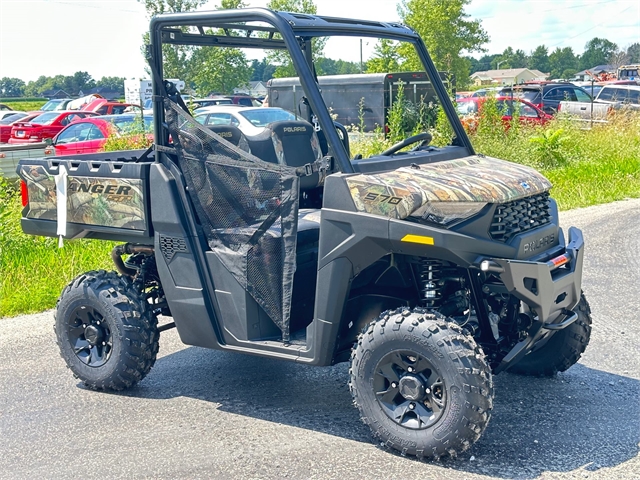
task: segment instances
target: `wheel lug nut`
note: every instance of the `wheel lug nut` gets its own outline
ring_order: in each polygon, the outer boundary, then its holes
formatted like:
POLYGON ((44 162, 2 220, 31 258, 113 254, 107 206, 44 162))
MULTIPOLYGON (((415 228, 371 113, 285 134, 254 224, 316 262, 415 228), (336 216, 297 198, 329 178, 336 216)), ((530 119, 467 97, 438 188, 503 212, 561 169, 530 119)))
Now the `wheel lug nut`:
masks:
POLYGON ((425 393, 430 394, 428 393, 432 393, 431 392, 429 388, 426 388, 425 391, 425 393))
POLYGON ((415 404, 411 403, 409 405, 409 409, 412 410, 416 409, 415 408, 415 404))
POLYGON ((96 324, 99 325, 100 325, 100 321, 97 321, 96 324))
POLYGON ((408 367, 408 369, 407 369, 409 373, 410 373, 414 372, 414 368, 412 367, 408 367))
POLYGON ((106 342, 102 342, 102 345, 105 346, 106 344, 106 342))
POLYGON ((392 388, 397 388, 397 384, 394 382, 392 382, 391 385, 392 388))

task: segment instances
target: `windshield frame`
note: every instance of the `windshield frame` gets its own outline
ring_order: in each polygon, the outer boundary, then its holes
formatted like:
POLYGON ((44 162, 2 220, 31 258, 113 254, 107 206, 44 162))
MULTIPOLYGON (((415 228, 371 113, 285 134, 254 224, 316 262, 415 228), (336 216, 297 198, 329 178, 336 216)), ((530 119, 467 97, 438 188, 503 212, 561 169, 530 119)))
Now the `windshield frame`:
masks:
POLYGON ((162 100, 167 94, 163 79, 162 44, 269 49, 286 49, 290 56, 309 104, 325 134, 330 150, 343 173, 354 173, 354 168, 334 125, 316 82, 312 58, 311 39, 318 37, 334 37, 338 36, 369 37, 373 39, 386 39, 407 42, 413 45, 452 127, 458 145, 466 148, 471 156, 476 153, 460 121, 437 70, 427 51, 423 41, 415 31, 401 24, 318 16, 306 14, 278 12, 263 8, 247 8, 238 10, 223 10, 177 13, 158 15, 151 20, 149 54, 153 80, 154 110, 154 130, 156 141, 163 146, 169 146, 169 134, 163 127, 164 115, 162 100), (205 34, 204 28, 247 31, 249 36, 205 34), (177 27, 196 27, 201 33, 185 33, 177 27), (269 38, 249 37, 254 32, 269 32, 269 38), (278 33, 282 39, 275 38, 278 33), (261 24, 256 27, 252 22, 261 24))

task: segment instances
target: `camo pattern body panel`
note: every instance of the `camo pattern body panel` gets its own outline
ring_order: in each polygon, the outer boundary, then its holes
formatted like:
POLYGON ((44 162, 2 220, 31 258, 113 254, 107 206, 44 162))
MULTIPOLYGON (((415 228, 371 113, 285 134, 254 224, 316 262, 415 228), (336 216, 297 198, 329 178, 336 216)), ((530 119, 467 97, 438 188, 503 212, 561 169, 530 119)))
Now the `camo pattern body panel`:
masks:
MULTIPOLYGON (((146 230, 146 224, 142 180, 126 178, 76 177, 69 175, 67 183, 67 221, 71 223, 122 228, 136 230, 146 230)), ((57 199, 55 177, 41 165, 22 165, 20 175, 26 182, 29 198, 29 209, 25 218, 57 220, 57 199)))
POLYGON ((355 204, 358 211, 398 219, 406 218, 428 202, 463 202, 504 203, 548 191, 552 185, 545 177, 530 167, 488 157, 473 156, 467 158, 422 165, 417 168, 400 168, 394 171, 372 174, 364 174, 348 177, 346 181, 355 204))

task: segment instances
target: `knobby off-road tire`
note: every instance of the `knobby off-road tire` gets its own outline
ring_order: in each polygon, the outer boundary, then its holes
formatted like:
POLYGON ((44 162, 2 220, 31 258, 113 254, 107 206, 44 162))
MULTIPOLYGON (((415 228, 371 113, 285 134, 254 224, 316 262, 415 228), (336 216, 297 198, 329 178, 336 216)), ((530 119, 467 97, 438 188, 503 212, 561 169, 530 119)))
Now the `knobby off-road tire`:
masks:
POLYGON ((564 329, 556 332, 543 347, 528 354, 520 361, 508 370, 509 372, 532 376, 551 376, 566 370, 577 362, 586 348, 590 340, 591 330, 591 310, 585 295, 581 294, 580 301, 573 311, 578 314, 578 318, 575 322, 564 329))
POLYGON ((481 349, 472 338, 464 334, 459 326, 417 309, 413 311, 400 309, 386 312, 364 330, 352 352, 350 375, 350 390, 363 420, 371 429, 374 438, 383 444, 404 454, 436 459, 446 455, 454 457, 479 439, 489 420, 494 396, 491 372, 481 349))
POLYGON ((118 391, 131 387, 146 376, 155 362, 159 346, 158 340, 157 319, 142 296, 134 290, 130 280, 113 272, 92 271, 79 276, 66 286, 57 303, 54 328, 61 355, 72 372, 88 387, 93 389, 118 391))

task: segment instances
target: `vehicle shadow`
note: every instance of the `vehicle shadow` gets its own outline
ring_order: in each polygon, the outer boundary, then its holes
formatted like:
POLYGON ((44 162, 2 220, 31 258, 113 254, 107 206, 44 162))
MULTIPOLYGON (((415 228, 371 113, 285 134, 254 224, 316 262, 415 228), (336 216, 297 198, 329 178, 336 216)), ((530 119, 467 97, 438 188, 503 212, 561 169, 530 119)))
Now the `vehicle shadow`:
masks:
MULTIPOLYGON (((442 468, 504 478, 535 478, 544 472, 569 472, 581 468, 590 471, 616 466, 638 456, 640 436, 640 381, 577 364, 567 371, 551 379, 523 377, 506 373, 494 377, 496 392, 493 415, 489 425, 479 442, 458 458, 439 462, 442 468)), ((218 404, 217 408, 222 411, 311 430, 362 442, 372 442, 368 427, 360 421, 348 390, 348 364, 319 368, 282 361, 190 347, 159 359, 150 375, 138 386, 121 395, 153 399, 188 397, 218 404)))

